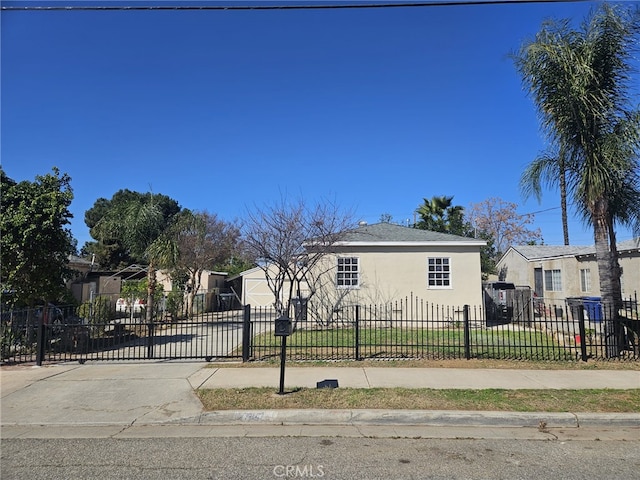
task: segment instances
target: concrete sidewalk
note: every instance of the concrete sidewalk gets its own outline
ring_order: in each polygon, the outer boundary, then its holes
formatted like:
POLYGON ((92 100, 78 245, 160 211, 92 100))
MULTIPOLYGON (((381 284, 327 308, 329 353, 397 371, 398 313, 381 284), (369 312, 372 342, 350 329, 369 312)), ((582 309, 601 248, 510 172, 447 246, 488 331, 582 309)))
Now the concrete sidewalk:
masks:
MULTIPOLYGON (((600 389, 623 389, 640 388, 640 371, 620 370, 552 370, 425 368, 380 367, 285 367, 285 388, 301 387, 316 388, 317 382, 327 379, 338 380, 339 387, 358 388, 391 388, 395 387, 449 389, 600 389)), ((279 384, 280 368, 223 368, 204 368, 189 378, 194 388, 225 388, 274 387, 277 391, 279 384)))
MULTIPOLYGON (((194 390, 201 388, 271 387, 278 392, 280 368, 238 367, 209 368, 206 363, 156 362, 152 363, 122 363, 64 364, 40 367, 17 366, 0 368, 2 437, 20 436, 49 425, 51 435, 70 429, 105 428, 111 434, 135 427, 184 426, 197 427, 216 426, 218 430, 223 426, 276 425, 374 426, 379 425, 413 427, 445 426, 454 427, 538 426, 542 421, 549 427, 603 426, 640 429, 640 413, 616 414, 530 413, 439 411, 349 410, 293 410, 204 412, 194 390)), ((340 388, 404 387, 413 388, 529 389, 640 388, 640 371, 616 370, 529 370, 369 367, 286 367, 285 388, 304 387, 315 388, 317 382, 327 379, 337 379, 340 388)), ((640 431, 634 431, 633 436, 640 438, 640 431)))

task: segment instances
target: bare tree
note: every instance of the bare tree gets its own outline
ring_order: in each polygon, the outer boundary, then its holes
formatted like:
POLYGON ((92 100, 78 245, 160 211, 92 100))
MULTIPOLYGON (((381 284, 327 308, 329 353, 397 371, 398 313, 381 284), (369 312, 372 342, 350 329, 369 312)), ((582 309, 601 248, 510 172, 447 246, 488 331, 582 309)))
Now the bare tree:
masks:
POLYGON ((533 230, 528 227, 534 222, 534 216, 530 214, 519 215, 516 211, 517 207, 515 203, 507 202, 497 197, 493 197, 471 205, 468 217, 478 230, 489 234, 493 237, 498 256, 504 253, 510 245, 528 243, 543 239, 539 229, 533 230))
POLYGON ((187 277, 189 288, 187 292, 187 312, 189 316, 193 315, 193 308, 194 298, 201 286, 201 276, 204 270, 212 270, 228 261, 233 257, 240 240, 240 230, 237 225, 220 219, 214 214, 205 211, 201 212, 192 212, 185 209, 175 220, 169 229, 166 236, 166 243, 170 245, 174 252, 168 265, 174 277, 187 277))
POLYGON ((244 227, 244 240, 253 257, 257 259, 259 267, 264 271, 268 286, 274 297, 274 306, 279 315, 290 315, 291 299, 304 289, 309 297, 317 292, 318 269, 324 269, 322 260, 333 252, 333 247, 353 224, 350 214, 342 212, 333 202, 320 202, 310 207, 302 200, 290 202, 284 197, 278 202, 249 212, 247 221, 244 227))

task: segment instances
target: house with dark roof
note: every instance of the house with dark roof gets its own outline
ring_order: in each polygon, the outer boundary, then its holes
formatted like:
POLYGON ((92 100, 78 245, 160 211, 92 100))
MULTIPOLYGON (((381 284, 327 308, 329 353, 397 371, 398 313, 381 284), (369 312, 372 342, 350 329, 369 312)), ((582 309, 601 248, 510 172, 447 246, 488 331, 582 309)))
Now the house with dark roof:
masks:
MULTIPOLYGON (((525 245, 527 246, 511 246, 497 264, 500 280, 524 286, 530 286, 537 296, 550 302, 561 301, 568 297, 591 296, 600 297, 599 278, 594 246, 569 246, 525 245)), ((619 262, 623 271, 621 279, 623 298, 628 298, 636 293, 640 294, 640 237, 618 243, 619 262)))
MULTIPOLYGON (((482 305, 482 283, 480 257, 480 249, 486 243, 482 240, 416 229, 388 223, 379 223, 371 225, 361 224, 356 228, 347 232, 333 245, 331 254, 327 255, 309 278, 314 278, 314 285, 308 285, 300 291, 301 296, 309 296, 313 290, 313 301, 335 306, 343 304, 377 305, 413 297, 438 305, 462 306, 466 304, 477 306, 482 305)), ((264 272, 259 268, 254 268, 234 277, 234 290, 238 290, 243 304, 267 306, 275 302, 267 286, 264 272)))

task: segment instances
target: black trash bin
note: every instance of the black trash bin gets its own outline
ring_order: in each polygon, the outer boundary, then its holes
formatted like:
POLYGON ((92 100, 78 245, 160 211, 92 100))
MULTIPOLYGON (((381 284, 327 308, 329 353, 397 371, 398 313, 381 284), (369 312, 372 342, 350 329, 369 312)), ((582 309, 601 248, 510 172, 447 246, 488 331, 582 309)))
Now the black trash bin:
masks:
POLYGON ((300 297, 293 297, 292 300, 294 308, 294 317, 296 321, 305 321, 307 318, 307 310, 308 298, 300 297))

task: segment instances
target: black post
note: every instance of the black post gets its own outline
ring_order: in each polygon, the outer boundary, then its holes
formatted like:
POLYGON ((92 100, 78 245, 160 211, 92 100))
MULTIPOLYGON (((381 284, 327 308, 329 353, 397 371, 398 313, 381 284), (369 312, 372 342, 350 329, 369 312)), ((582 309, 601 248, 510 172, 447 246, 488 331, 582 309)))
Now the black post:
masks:
POLYGON ((47 313, 46 311, 46 307, 45 305, 38 321, 37 338, 36 366, 41 366, 43 362, 45 354, 45 329, 44 318, 47 313))
POLYGON ((242 346, 242 362, 247 362, 250 357, 251 326, 251 318, 250 313, 251 309, 250 305, 245 305, 244 308, 243 323, 242 346))
POLYGON ((148 328, 147 355, 147 359, 151 359, 154 358, 154 324, 155 323, 151 322, 148 324, 148 328))
POLYGON ((577 311, 578 320, 579 328, 580 348, 581 352, 581 359, 583 362, 587 362, 586 336, 584 309, 584 305, 579 305, 575 307, 577 311))
POLYGON ((464 305, 463 310, 464 334, 464 343, 465 357, 467 360, 471 360, 470 341, 470 334, 469 313, 469 309, 470 309, 469 305, 464 305))
POLYGON ((360 306, 356 304, 355 309, 355 360, 361 360, 360 351, 360 324, 359 326, 360 320, 360 306))
POLYGON ((283 396, 284 392, 285 366, 286 356, 286 336, 281 336, 281 348, 280 371, 280 378, 279 389, 278 394, 283 396))

